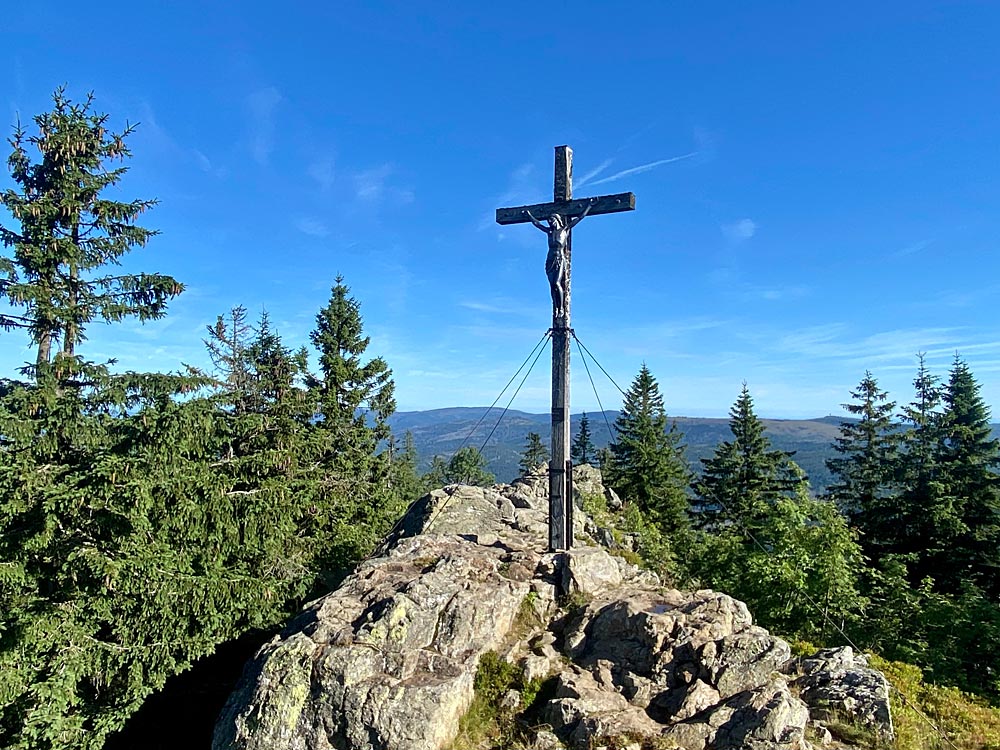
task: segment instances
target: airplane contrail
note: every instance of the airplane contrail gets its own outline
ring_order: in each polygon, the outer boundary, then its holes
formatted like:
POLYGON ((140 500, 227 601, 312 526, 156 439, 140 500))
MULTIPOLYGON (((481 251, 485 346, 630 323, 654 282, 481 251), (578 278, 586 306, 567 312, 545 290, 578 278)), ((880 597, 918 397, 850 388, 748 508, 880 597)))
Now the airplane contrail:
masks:
POLYGON ((613 181, 629 175, 645 172, 662 165, 682 160, 696 156, 698 151, 674 157, 659 160, 643 165, 623 170, 607 177, 595 181, 589 184, 593 186, 613 181))
POLYGON ((607 169, 612 164, 613 160, 611 159, 607 159, 595 168, 588 172, 583 177, 576 181, 576 187, 580 188, 589 183, 589 181, 607 169))

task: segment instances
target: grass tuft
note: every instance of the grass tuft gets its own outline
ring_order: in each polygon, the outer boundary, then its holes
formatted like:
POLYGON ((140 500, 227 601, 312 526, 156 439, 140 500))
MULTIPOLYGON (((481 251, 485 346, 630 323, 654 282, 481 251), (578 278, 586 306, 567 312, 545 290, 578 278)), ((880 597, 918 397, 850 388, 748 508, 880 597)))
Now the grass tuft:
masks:
POLYGON ((1000 708, 992 706, 983 699, 953 688, 925 683, 920 669, 913 665, 886 660, 874 655, 871 659, 872 667, 883 672, 895 688, 891 697, 891 706, 896 736, 895 750, 1000 750, 1000 708), (953 744, 941 738, 941 733, 945 734, 953 744), (900 693, 906 696, 906 702, 901 698, 900 693))

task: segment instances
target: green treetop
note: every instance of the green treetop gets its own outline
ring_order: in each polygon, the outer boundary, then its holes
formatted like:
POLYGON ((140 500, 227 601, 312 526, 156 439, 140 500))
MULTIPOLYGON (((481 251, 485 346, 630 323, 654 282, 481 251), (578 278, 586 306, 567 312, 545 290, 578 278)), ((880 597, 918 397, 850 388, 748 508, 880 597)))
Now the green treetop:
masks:
POLYGON ((143 321, 163 316, 168 300, 182 291, 182 285, 169 276, 157 274, 109 274, 100 272, 132 249, 144 246, 156 232, 136 225, 139 216, 155 204, 153 200, 116 201, 106 196, 128 171, 126 166, 110 166, 131 156, 124 140, 134 131, 131 126, 116 134, 107 128, 108 115, 94 113, 92 95, 82 104, 73 103, 60 88, 53 96, 53 111, 34 117, 35 135, 18 126, 10 140, 13 150, 7 162, 17 187, 0 193, 0 201, 20 225, 17 229, 0 226, 0 240, 14 255, 0 259, 0 292, 20 314, 0 314, 0 327, 26 329, 37 349, 34 372, 47 368, 56 354, 72 358, 90 320, 116 321, 133 315, 143 321), (31 161, 30 146, 39 151, 39 161, 31 161))
POLYGON ((391 370, 380 356, 364 362, 363 357, 370 343, 370 337, 364 336, 359 302, 351 296, 342 276, 337 276, 327 305, 316 316, 316 328, 310 335, 311 341, 319 352, 320 375, 313 381, 320 398, 320 410, 324 420, 332 426, 336 424, 364 424, 366 416, 360 412, 364 409, 374 428, 370 436, 378 440, 387 438, 389 433, 386 421, 395 410, 394 389, 391 370))
POLYGON ((792 454, 772 449, 763 424, 754 412, 752 398, 744 382, 740 395, 730 411, 730 428, 734 440, 722 442, 711 457, 702 460, 704 468, 702 476, 694 485, 700 500, 699 524, 706 527, 729 521, 753 528, 779 498, 794 495, 806 480, 800 469, 790 460, 792 454))
POLYGON ((902 420, 908 425, 902 432, 902 454, 900 459, 899 476, 902 488, 895 514, 879 537, 885 540, 881 553, 914 553, 919 560, 911 569, 911 582, 918 583, 927 576, 936 577, 936 563, 948 555, 948 548, 957 536, 965 531, 960 511, 953 502, 942 467, 945 432, 941 408, 942 392, 938 378, 928 370, 923 355, 918 355, 918 373, 914 380, 914 400, 902 408, 902 420))
POLYGON ((309 389, 318 406, 319 419, 315 425, 314 438, 320 442, 318 463, 324 470, 319 506, 331 509, 330 523, 336 524, 345 534, 356 533, 358 553, 371 546, 383 528, 392 523, 401 501, 392 491, 393 469, 391 452, 379 448, 392 435, 387 420, 395 410, 394 387, 391 371, 382 357, 364 359, 371 338, 364 336, 360 306, 341 277, 337 275, 328 304, 316 315, 316 327, 309 337, 319 353, 319 373, 308 379, 309 389))
POLYGON ((867 370, 858 387, 852 392, 853 402, 841 406, 856 419, 841 422, 839 436, 833 445, 839 456, 827 460, 827 465, 835 480, 828 489, 828 496, 873 540, 877 538, 878 530, 895 512, 897 486, 894 480, 899 457, 899 435, 895 428, 893 417, 896 404, 888 399, 888 394, 879 388, 876 380, 867 370))
POLYGON ((592 442, 592 437, 586 412, 583 412, 580 420, 578 431, 571 445, 571 457, 575 463, 582 464, 587 463, 595 457, 595 447, 592 442))
POLYGON ((479 486, 491 486, 495 481, 494 475, 487 470, 487 463, 479 450, 471 445, 460 448, 446 463, 439 455, 433 458, 430 470, 424 477, 425 485, 431 488, 439 487, 449 484, 458 483, 479 486))
POLYGON ((615 423, 617 441, 612 447, 613 460, 608 468, 609 483, 615 488, 626 502, 634 502, 655 521, 667 534, 687 529, 689 502, 686 490, 691 476, 683 455, 682 436, 674 423, 668 423, 658 384, 644 363, 625 396, 622 411, 615 423))
POLYGON ((1000 592, 1000 492, 996 470, 1000 460, 1000 447, 992 435, 989 410, 980 394, 980 387, 966 363, 956 356, 943 395, 942 427, 944 443, 941 454, 941 469, 945 477, 949 494, 960 509, 964 529, 951 547, 948 561, 955 569, 957 578, 969 577, 995 596, 1000 592))
POLYGON ((528 432, 526 439, 526 445, 522 453, 519 461, 519 465, 522 475, 530 473, 549 460, 549 450, 544 446, 538 433, 532 432, 528 432))

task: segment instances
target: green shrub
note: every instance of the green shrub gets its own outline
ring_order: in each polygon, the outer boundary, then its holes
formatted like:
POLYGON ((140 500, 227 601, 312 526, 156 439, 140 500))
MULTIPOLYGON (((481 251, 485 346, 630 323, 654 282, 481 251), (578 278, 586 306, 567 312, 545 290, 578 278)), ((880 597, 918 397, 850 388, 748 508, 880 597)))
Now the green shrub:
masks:
POLYGON ((985 700, 954 688, 925 683, 920 669, 913 665, 886 660, 874 655, 871 660, 872 667, 883 672, 893 686, 891 706, 896 736, 896 750, 1000 750, 1000 708, 989 705, 985 700), (947 736, 951 744, 940 737, 942 732, 947 736))
POLYGON ((517 720, 518 715, 536 700, 542 685, 541 680, 525 680, 523 672, 516 666, 509 663, 492 650, 481 655, 474 683, 475 694, 472 704, 460 721, 459 732, 448 750, 505 750, 525 747, 530 743, 527 733, 517 720), (519 705, 512 709, 501 705, 504 697, 511 690, 518 690, 521 696, 519 705))

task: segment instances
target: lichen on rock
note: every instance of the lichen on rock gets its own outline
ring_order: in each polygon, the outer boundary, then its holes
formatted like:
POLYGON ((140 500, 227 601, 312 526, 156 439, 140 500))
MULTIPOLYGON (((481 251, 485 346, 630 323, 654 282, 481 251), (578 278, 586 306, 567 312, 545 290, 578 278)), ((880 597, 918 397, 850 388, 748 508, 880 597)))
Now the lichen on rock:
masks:
MULTIPOLYGON (((796 750, 809 747, 804 735, 810 712, 799 696, 830 696, 840 662, 793 662, 787 644, 755 625, 745 604, 713 591, 684 592, 661 586, 655 574, 636 568, 597 544, 579 508, 576 535, 582 546, 563 553, 547 553, 547 478, 538 472, 507 485, 485 488, 454 485, 432 492, 417 502, 375 555, 361 564, 338 589, 312 603, 255 656, 219 718, 213 742, 213 750, 441 750, 452 742, 473 699, 476 670, 487 651, 497 654, 524 671, 524 685, 549 681, 529 711, 536 720, 528 741, 535 747, 595 748, 608 738, 627 738, 631 746, 679 747, 688 750, 796 750)), ((598 472, 586 466, 574 483, 590 492, 605 492, 598 472)), ((510 712, 524 698, 503 693, 510 712)), ((845 673, 856 673, 854 661, 845 673)))

